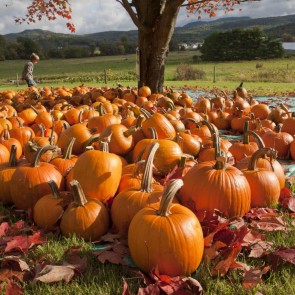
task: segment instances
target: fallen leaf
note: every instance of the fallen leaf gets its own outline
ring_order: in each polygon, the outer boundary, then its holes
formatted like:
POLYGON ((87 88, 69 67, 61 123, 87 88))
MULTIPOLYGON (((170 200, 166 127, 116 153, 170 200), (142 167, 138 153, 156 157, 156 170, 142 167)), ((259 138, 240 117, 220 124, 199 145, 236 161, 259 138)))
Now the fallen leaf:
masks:
POLYGON ((14 282, 10 280, 9 279, 6 287, 5 295, 20 295, 24 294, 24 290, 14 282))
POLYGON ((118 240, 119 240, 120 236, 117 234, 108 233, 104 235, 103 235, 100 240, 99 242, 114 242, 118 240))
POLYGON ((112 251, 101 251, 97 256, 98 260, 102 263, 104 264, 107 261, 114 264, 124 264, 124 262, 121 257, 121 255, 112 251))
POLYGON ((88 262, 88 260, 86 256, 81 257, 77 253, 67 258, 67 260, 63 262, 63 266, 65 266, 79 272, 80 274, 86 271, 88 262))
POLYGON ((227 247, 227 245, 220 241, 216 241, 213 245, 209 247, 205 247, 204 250, 203 258, 204 262, 208 262, 216 258, 219 254, 219 250, 225 247, 227 247))
POLYGON ((10 252, 13 250, 25 251, 25 250, 29 249, 30 245, 29 237, 27 236, 15 236, 8 242, 4 251, 6 253, 10 252))
POLYGON ((241 244, 237 243, 233 243, 227 250, 227 253, 224 253, 224 257, 226 257, 226 258, 218 262, 216 266, 214 267, 212 271, 212 275, 215 276, 219 275, 221 276, 225 276, 228 271, 233 263, 235 262, 235 260, 240 252, 242 248, 241 244))
POLYGON ((73 268, 65 266, 51 265, 46 265, 38 275, 38 276, 34 278, 34 281, 40 281, 46 283, 50 283, 57 282, 61 281, 68 282, 72 279, 75 273, 73 268))
POLYGON ((269 262, 272 266, 275 271, 279 265, 284 262, 290 263, 294 265, 295 265, 295 246, 293 247, 287 248, 283 246, 279 246, 274 252, 269 255, 268 260, 269 262))
POLYGON ((160 295, 161 290, 159 288, 156 284, 151 284, 146 287, 144 288, 139 288, 137 295, 160 295))
POLYGON ((10 230, 10 224, 9 226, 8 222, 3 222, 2 224, 1 222, 0 229, 0 238, 7 235, 10 230))
POLYGON ((130 294, 129 290, 128 285, 125 279, 123 277, 123 290, 122 295, 130 295, 130 294))
POLYGON ((289 200, 288 205, 287 204, 289 211, 290 209, 290 211, 295 213, 295 197, 291 197, 289 200))
POLYGON ((288 229, 286 225, 286 224, 281 217, 276 217, 272 216, 270 217, 263 217, 258 221, 253 221, 251 222, 251 226, 256 228, 260 230, 267 231, 287 231, 288 229))
POLYGON ((254 244, 250 247, 251 251, 248 257, 259 258, 269 253, 272 248, 273 244, 272 242, 264 241, 258 241, 258 242, 254 244))
POLYGON ((1 268, 9 269, 17 271, 30 271, 30 269, 28 265, 25 261, 21 259, 17 256, 6 256, 1 259, 1 268))
POLYGON ((20 282, 29 280, 30 276, 29 277, 28 272, 16 271, 9 269, 0 269, 0 282, 2 282, 6 281, 11 278, 19 280, 20 282))
POLYGON ((262 283, 262 275, 266 274, 270 269, 270 266, 267 266, 262 269, 262 270, 259 268, 250 269, 250 270, 245 272, 244 279, 242 284, 245 289, 248 289, 254 287, 258 284, 262 283))

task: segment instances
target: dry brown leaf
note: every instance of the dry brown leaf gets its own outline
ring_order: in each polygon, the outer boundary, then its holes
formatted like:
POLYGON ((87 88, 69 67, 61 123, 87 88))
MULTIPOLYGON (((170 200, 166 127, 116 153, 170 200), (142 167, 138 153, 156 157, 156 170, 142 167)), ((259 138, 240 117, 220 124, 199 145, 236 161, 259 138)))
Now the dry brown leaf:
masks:
POLYGON ((65 266, 51 265, 46 265, 38 275, 38 276, 34 278, 34 281, 38 281, 46 283, 50 283, 57 282, 61 281, 68 282, 72 279, 75 273, 73 268, 65 266))

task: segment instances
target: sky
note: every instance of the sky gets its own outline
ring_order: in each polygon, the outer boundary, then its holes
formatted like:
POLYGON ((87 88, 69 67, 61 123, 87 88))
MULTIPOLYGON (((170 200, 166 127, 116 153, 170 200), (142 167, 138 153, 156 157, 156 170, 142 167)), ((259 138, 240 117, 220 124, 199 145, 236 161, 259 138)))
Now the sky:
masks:
MULTIPOLYGON (((71 6, 73 11, 72 13, 73 21, 76 27, 76 34, 84 34, 108 31, 126 31, 136 29, 130 18, 120 4, 114 0, 70 0, 71 6)), ((65 25, 66 21, 61 19, 50 21, 45 20, 28 25, 24 24, 19 25, 14 23, 14 17, 19 17, 24 16, 26 12, 26 7, 33 1, 27 0, 0 0, 0 35, 4 35, 10 33, 14 33, 29 29, 38 29, 49 30, 58 33, 70 33, 65 25)), ((230 13, 226 14, 222 11, 218 12, 216 19, 220 17, 244 16, 248 16, 252 18, 268 17, 273 16, 282 16, 295 14, 295 0, 262 0, 258 2, 244 3, 239 6, 242 10, 238 9, 230 13)), ((190 22, 197 21, 199 16, 191 15, 188 17, 184 8, 181 8, 177 21, 176 26, 182 26, 190 22)), ((201 20, 208 20, 207 15, 203 15, 201 20)))

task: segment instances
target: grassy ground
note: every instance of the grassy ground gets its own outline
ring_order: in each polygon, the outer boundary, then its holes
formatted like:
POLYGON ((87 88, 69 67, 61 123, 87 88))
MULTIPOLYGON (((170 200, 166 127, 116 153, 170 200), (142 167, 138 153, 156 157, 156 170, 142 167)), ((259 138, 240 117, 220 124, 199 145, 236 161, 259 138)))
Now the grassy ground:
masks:
MULTIPOLYGON (((252 89, 267 93, 292 91, 295 87, 295 58, 285 59, 254 61, 233 62, 215 63, 193 63, 193 56, 197 55, 195 51, 185 51, 183 52, 171 52, 168 56, 165 73, 165 85, 170 86, 182 87, 185 83, 189 86, 197 86, 213 88, 217 87, 233 89, 243 80, 248 89, 252 89), (187 81, 175 81, 176 69, 179 64, 191 64, 194 70, 204 72, 204 75, 202 79, 187 81), (214 66, 216 83, 213 83, 214 77, 214 66)), ((123 56, 114 56, 98 57, 78 59, 66 59, 62 60, 58 59, 43 60, 35 66, 34 74, 37 80, 40 80, 39 86, 65 86, 70 87, 84 83, 87 85, 98 86, 105 85, 104 76, 104 71, 107 71, 107 85, 116 86, 116 82, 120 82, 124 85, 136 86, 136 82, 134 78, 135 66, 135 55, 125 55, 123 56)), ((24 61, 20 60, 16 61, 1 61, 0 82, 0 90, 9 89, 21 89, 24 85, 18 88, 14 85, 7 82, 10 80, 16 80, 17 73, 20 77, 24 61)))

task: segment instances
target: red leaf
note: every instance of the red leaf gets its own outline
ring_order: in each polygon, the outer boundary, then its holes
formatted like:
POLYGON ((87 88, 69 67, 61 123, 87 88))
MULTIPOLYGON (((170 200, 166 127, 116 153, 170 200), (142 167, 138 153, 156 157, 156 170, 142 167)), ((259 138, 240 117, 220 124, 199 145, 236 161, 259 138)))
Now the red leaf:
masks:
POLYGON ((146 287, 144 288, 139 288, 137 295, 160 295, 160 291, 159 287, 155 284, 151 284, 146 287))
POLYGON ((243 286, 246 290, 247 289, 254 287, 262 282, 261 276, 265 274, 270 270, 270 266, 267 266, 262 269, 262 270, 259 268, 252 269, 248 271, 245 272, 245 274, 243 282, 243 286))
POLYGON ((130 294, 129 290, 128 285, 125 279, 123 277, 123 283, 124 285, 122 295, 130 295, 130 294))
POLYGON ((220 241, 226 244, 227 246, 231 244, 231 243, 235 237, 235 235, 233 231, 228 228, 223 228, 214 235, 213 241, 220 241))
POLYGON ((235 243, 228 249, 228 253, 225 253, 226 258, 218 263, 214 268, 212 272, 212 275, 215 276, 219 275, 221 276, 225 276, 226 272, 227 273, 231 266, 235 261, 242 248, 242 247, 239 243, 235 243))
POLYGON ((277 269, 277 268, 281 263, 286 262, 290 263, 295 265, 295 245, 294 247, 286 248, 284 246, 280 246, 282 247, 277 248, 275 252, 271 253, 268 260, 271 265, 272 265, 273 269, 277 269))
POLYGON ((0 238, 7 235, 10 230, 10 226, 7 222, 3 222, 2 224, 1 222, 0 229, 0 238))
POLYGON ((24 290, 15 283, 9 280, 8 279, 8 283, 6 289, 5 295, 20 295, 24 294, 24 290))
POLYGON ((286 231, 288 230, 286 226, 286 224, 281 217, 276 217, 273 216, 269 217, 261 217, 259 221, 252 221, 251 226, 255 227, 258 229, 266 231, 286 231))
POLYGON ((205 247, 204 251, 203 258, 205 262, 209 262, 211 260, 215 259, 219 254, 219 250, 225 247, 227 247, 227 245, 220 241, 216 241, 211 247, 205 247))
POLYGON ((4 252, 7 253, 13 250, 25 251, 34 246, 35 245, 37 245, 42 244, 46 242, 46 238, 42 236, 40 232, 37 232, 30 236, 16 236, 11 239, 7 244, 5 249, 4 252))
POLYGON ((251 251, 248 257, 260 258, 261 257, 267 254, 271 249, 273 245, 273 243, 272 242, 262 241, 258 241, 257 243, 251 246, 251 251))

